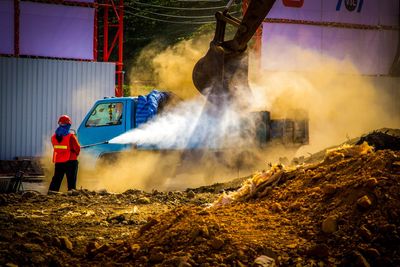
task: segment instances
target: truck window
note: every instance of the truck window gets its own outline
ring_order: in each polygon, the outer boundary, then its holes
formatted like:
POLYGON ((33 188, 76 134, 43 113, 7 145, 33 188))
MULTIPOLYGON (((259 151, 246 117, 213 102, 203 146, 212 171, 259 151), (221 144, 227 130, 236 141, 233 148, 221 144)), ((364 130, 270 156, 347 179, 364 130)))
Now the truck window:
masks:
POLYGON ((103 126, 120 125, 122 122, 123 103, 119 102, 114 102, 112 103, 102 103, 97 105, 91 114, 87 121, 85 125, 87 127, 96 127, 103 126))

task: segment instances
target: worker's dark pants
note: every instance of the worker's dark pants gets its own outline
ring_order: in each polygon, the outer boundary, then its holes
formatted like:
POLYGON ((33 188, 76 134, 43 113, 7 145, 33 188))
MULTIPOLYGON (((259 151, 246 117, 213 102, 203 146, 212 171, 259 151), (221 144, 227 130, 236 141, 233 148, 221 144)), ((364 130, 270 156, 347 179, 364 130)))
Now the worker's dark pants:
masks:
POLYGON ((67 177, 68 190, 76 189, 77 174, 78 166, 78 161, 76 160, 69 160, 69 161, 61 163, 55 163, 55 172, 49 187, 49 191, 59 191, 64 175, 65 173, 67 177))

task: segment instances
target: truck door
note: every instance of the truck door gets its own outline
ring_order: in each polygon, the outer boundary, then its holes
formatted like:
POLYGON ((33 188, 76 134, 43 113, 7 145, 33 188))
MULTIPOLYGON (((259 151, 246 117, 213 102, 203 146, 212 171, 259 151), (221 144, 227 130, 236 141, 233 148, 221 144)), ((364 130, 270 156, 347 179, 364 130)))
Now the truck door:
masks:
POLYGON ((88 145, 107 141, 125 132, 127 127, 126 123, 127 105, 126 100, 110 99, 102 101, 98 101, 84 119, 78 130, 78 138, 81 145, 88 145))

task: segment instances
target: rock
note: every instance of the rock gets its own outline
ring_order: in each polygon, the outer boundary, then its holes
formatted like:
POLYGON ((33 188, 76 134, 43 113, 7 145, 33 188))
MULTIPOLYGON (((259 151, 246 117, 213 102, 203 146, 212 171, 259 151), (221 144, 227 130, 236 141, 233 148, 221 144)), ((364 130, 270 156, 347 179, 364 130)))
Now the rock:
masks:
POLYGON ((42 250, 41 246, 37 244, 30 243, 26 243, 24 244, 23 245, 23 249, 28 252, 41 252, 42 250))
POLYGON ((326 184, 326 185, 322 187, 322 190, 324 194, 330 196, 336 193, 337 190, 337 186, 333 184, 326 184))
POLYGON ((46 261, 44 257, 40 255, 32 255, 30 259, 31 262, 34 263, 35 266, 43 266, 45 262, 46 261))
POLYGON ((137 206, 134 206, 133 209, 132 214, 139 214, 140 212, 137 206))
POLYGON ((367 209, 372 206, 372 202, 370 198, 366 195, 364 195, 364 196, 358 199, 357 202, 358 207, 365 209, 367 209))
POLYGON ((40 236, 39 232, 35 231, 30 231, 25 233, 25 237, 30 238, 40 237, 40 236))
POLYGON ((102 196, 105 196, 111 194, 109 193, 108 192, 106 189, 101 189, 97 191, 97 195, 98 194, 102 196))
POLYGON ((196 228, 191 231, 189 236, 191 240, 193 240, 197 238, 201 233, 201 229, 200 228, 196 228))
POLYGON ((374 260, 378 260, 376 259, 380 258, 381 254, 380 253, 377 249, 373 248, 368 248, 364 250, 365 254, 374 260))
POLYGON ((61 248, 61 242, 59 238, 58 237, 54 237, 52 241, 53 241, 53 245, 59 248, 61 248))
POLYGON ((369 263, 360 252, 356 251, 354 251, 353 254, 355 262, 354 261, 355 265, 355 266, 360 267, 370 267, 370 265, 369 263))
POLYGON ((39 193, 34 191, 24 191, 22 195, 22 198, 26 199, 35 197, 39 195, 39 193))
POLYGON ((104 253, 110 249, 110 246, 107 244, 103 244, 94 251, 95 254, 104 253))
POLYGON ((211 213, 206 210, 201 210, 202 211, 198 212, 198 215, 205 216, 209 216, 210 214, 211 213))
POLYGON ((295 201, 295 202, 289 205, 289 210, 293 211, 297 211, 301 209, 300 208, 304 205, 302 203, 295 201))
POLYGON ((136 189, 129 189, 127 190, 121 194, 128 195, 138 195, 143 193, 143 191, 136 189))
POLYGON ((142 234, 151 228, 155 225, 159 223, 159 221, 153 218, 150 218, 148 222, 142 226, 139 230, 139 233, 142 234))
POLYGON ((192 266, 189 262, 188 264, 189 258, 188 256, 173 256, 172 258, 166 259, 163 261, 163 265, 167 266, 171 266, 186 267, 192 266))
POLYGON ((164 259, 164 254, 161 252, 156 252, 154 253, 150 253, 149 261, 153 263, 159 263, 163 261, 164 259))
POLYGON ((104 255, 109 256, 107 257, 111 257, 118 254, 118 252, 115 248, 111 247, 105 252, 104 251, 104 255))
POLYGON ((71 191, 70 189, 67 193, 67 195, 74 196, 79 196, 80 195, 80 191, 73 189, 71 191))
POLYGON ((60 237, 59 238, 61 243, 61 247, 67 250, 68 251, 72 251, 73 247, 73 244, 72 243, 67 236, 62 236, 60 237))
POLYGON ((291 243, 285 246, 290 249, 294 249, 297 248, 298 244, 296 243, 291 243))
MULTIPOLYGON (((100 246, 96 246, 98 245, 94 244, 92 245, 90 245, 92 247, 93 245, 95 245, 95 248, 91 250, 87 253, 87 257, 90 258, 95 258, 93 257, 100 258, 101 258, 105 255, 102 253, 106 253, 110 248, 111 247, 107 244, 104 244, 100 246)), ((86 248, 87 250, 88 248, 88 247, 86 248)), ((88 245, 89 246, 89 243, 88 245)))
POLYGON ((86 252, 89 253, 93 252, 91 251, 97 250, 100 246, 101 245, 97 242, 95 241, 91 241, 87 244, 86 248, 86 252))
POLYGON ((138 199, 137 202, 139 204, 151 204, 151 200, 147 197, 142 197, 138 199))
POLYGON ((313 246, 307 251, 307 255, 312 256, 310 257, 324 258, 328 258, 329 256, 329 247, 325 244, 317 244, 313 246))
POLYGON ((209 237, 210 233, 209 235, 209 231, 207 227, 208 226, 203 226, 201 227, 200 228, 200 232, 201 236, 205 237, 209 237))
POLYGON ((362 225, 359 230, 360 236, 366 240, 368 241, 372 239, 372 233, 367 229, 365 225, 362 225))
POLYGON ((254 264, 255 266, 270 267, 276 267, 276 264, 274 259, 264 255, 261 255, 255 259, 254 264))
POLYGON ((386 224, 382 226, 379 229, 380 232, 387 235, 393 235, 396 230, 396 225, 392 224, 386 224))
POLYGON ((187 197, 187 198, 191 199, 195 197, 195 193, 191 190, 189 190, 186 195, 187 197))
POLYGON ((207 239, 203 237, 199 236, 195 238, 193 242, 194 244, 198 244, 202 243, 207 242, 207 239))
POLYGON ((276 202, 271 205, 271 210, 276 213, 282 212, 283 209, 282 208, 281 204, 280 204, 276 202))
POLYGON ((131 252, 134 254, 138 253, 139 252, 141 248, 139 244, 132 244, 130 247, 131 252))
POLYGON ((50 244, 52 243, 53 239, 53 237, 52 236, 48 234, 44 234, 43 237, 44 241, 50 244))
POLYGON ((182 262, 180 263, 179 263, 178 267, 191 267, 192 265, 190 263, 186 262, 182 262))
POLYGON ((114 221, 118 223, 123 223, 121 222, 125 221, 125 216, 122 214, 115 216, 108 219, 107 221, 112 222, 114 221))
POLYGON ((123 200, 125 197, 126 196, 120 193, 118 194, 117 194, 114 196, 118 199, 119 199, 123 200))
POLYGON ((63 265, 60 260, 60 259, 57 258, 53 256, 54 257, 51 257, 48 261, 48 265, 46 266, 59 267, 63 266, 63 265))
POLYGON ((328 216, 322 223, 322 231, 325 233, 332 233, 336 231, 337 231, 337 216, 331 215, 332 216, 328 216))
POLYGON ((44 239, 40 237, 35 237, 31 239, 31 242, 41 244, 41 243, 45 243, 44 239))
POLYGON ((375 178, 371 178, 366 181, 366 185, 367 187, 372 189, 376 187, 378 184, 378 180, 375 178))
POLYGON ((22 233, 18 232, 14 232, 13 234, 13 238, 15 238, 20 239, 24 237, 24 235, 22 233))
POLYGON ((217 250, 221 248, 224 244, 224 241, 222 239, 218 238, 213 238, 210 243, 211 247, 217 250))
POLYGON ((6 198, 2 195, 0 195, 0 206, 5 205, 7 205, 8 202, 6 198))

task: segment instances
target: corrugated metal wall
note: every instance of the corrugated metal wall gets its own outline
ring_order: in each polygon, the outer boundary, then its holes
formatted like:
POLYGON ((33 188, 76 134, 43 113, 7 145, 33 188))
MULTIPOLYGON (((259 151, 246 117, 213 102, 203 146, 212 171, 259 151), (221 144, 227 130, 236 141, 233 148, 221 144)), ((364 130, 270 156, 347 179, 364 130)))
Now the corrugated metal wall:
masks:
POLYGON ((83 118, 96 99, 114 95, 115 79, 115 67, 114 63, 84 62, 61 60, 18 58, 0 58, 0 159, 5 160, 20 157, 40 156, 43 151, 45 144, 49 143, 50 137, 57 126, 57 119, 62 114, 69 114, 73 121, 72 128, 76 129, 83 118))

